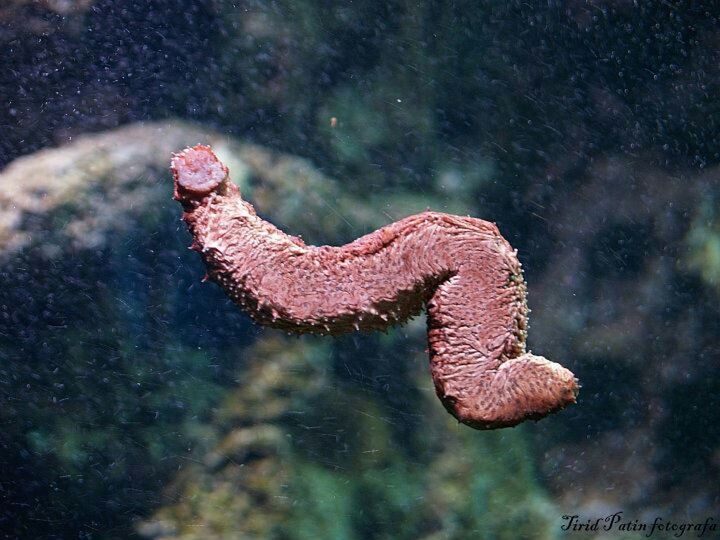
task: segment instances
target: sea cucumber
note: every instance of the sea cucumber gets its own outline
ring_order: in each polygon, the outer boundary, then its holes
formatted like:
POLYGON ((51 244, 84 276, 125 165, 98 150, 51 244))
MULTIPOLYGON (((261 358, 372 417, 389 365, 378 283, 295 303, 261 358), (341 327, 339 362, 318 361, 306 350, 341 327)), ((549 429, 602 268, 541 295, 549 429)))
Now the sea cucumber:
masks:
POLYGON ((538 419, 575 402, 579 387, 573 373, 561 365, 525 351, 527 322, 526 287, 517 255, 492 222, 428 211, 395 222, 341 247, 308 246, 299 238, 288 235, 258 216, 252 206, 241 198, 239 188, 228 179, 228 171, 208 146, 197 145, 173 156, 171 166, 175 182, 174 198, 184 206, 183 217, 193 237, 191 248, 201 253, 210 279, 218 283, 235 303, 247 311, 258 323, 297 333, 339 334, 356 330, 377 330, 405 321, 426 306, 431 373, 436 391, 445 408, 461 422, 479 430, 513 426, 527 419, 538 419))

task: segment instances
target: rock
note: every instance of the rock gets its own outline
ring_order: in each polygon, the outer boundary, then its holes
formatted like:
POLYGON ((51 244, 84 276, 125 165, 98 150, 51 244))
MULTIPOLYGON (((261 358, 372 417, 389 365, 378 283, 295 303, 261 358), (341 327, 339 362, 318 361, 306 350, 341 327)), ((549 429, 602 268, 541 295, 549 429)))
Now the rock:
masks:
POLYGON ((171 206, 172 183, 169 178, 168 167, 171 154, 189 145, 204 142, 212 145, 233 170, 233 180, 252 198, 257 193, 257 210, 276 216, 279 221, 291 223, 298 233, 318 237, 340 238, 349 227, 362 229, 383 218, 380 213, 362 213, 357 203, 343 196, 337 185, 303 159, 277 153, 252 144, 244 144, 200 127, 179 122, 160 122, 132 125, 96 135, 82 136, 72 143, 59 148, 43 150, 16 160, 0 173, 0 252, 6 256, 32 244, 50 256, 62 253, 68 242, 73 249, 93 249, 107 245, 109 231, 121 232, 150 210, 166 209, 171 206), (47 237, 47 217, 61 209, 66 218, 54 224, 51 237, 47 237))

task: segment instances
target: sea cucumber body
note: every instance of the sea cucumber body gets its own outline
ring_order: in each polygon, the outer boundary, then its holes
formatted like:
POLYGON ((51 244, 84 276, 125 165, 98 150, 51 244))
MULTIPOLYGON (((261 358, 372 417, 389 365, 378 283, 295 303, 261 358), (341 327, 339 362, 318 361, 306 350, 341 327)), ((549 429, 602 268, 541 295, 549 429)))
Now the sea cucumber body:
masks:
POLYGON ((221 285, 230 297, 259 323, 301 333, 337 334, 359 330, 382 329, 407 319, 427 305, 430 364, 436 391, 446 409, 460 421, 478 429, 512 426, 528 418, 539 418, 574 402, 578 386, 572 373, 558 364, 525 352, 527 317, 525 285, 517 255, 493 224, 479 219, 429 212, 414 215, 379 229, 342 247, 308 246, 299 238, 287 235, 258 216, 251 205, 242 199, 238 188, 224 178, 227 172, 207 147, 198 146, 175 156, 172 166, 176 181, 175 197, 186 207, 183 216, 194 238, 192 248, 200 252, 207 266, 209 278, 221 285))

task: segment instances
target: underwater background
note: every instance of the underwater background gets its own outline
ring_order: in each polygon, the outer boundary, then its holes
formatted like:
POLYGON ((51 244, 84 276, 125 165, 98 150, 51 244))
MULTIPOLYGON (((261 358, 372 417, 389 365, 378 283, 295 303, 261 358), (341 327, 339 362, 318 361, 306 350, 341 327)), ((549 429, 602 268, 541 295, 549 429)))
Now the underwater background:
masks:
POLYGON ((0 12, 0 538, 26 539, 508 539, 720 537, 720 3, 555 0, 546 2, 378 1, 5 0, 0 12), (424 315, 386 333, 358 333, 336 338, 294 337, 255 325, 214 284, 200 282, 205 273, 171 195, 170 153, 199 142, 213 145, 261 216, 310 243, 339 245, 425 208, 493 220, 520 255, 529 288, 529 348, 572 369, 582 384, 577 404, 537 422, 484 433, 458 424, 438 402, 429 375, 424 315))

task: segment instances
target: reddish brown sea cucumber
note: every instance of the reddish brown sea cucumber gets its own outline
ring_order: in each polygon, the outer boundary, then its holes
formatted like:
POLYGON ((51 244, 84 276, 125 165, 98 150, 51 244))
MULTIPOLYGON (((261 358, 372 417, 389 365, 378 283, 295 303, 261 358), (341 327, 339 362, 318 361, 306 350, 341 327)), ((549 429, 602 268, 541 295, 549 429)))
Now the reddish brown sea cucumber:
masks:
POLYGON ((258 217, 253 207, 242 199, 238 187, 228 180, 228 172, 209 147, 199 145, 174 155, 171 166, 175 181, 175 198, 185 207, 183 217, 194 239, 191 247, 202 254, 210 278, 222 286, 229 296, 259 323, 299 333, 337 334, 357 330, 383 329, 418 313, 426 304, 431 371, 437 394, 447 410, 463 423, 481 430, 515 425, 527 419, 538 419, 574 402, 579 388, 572 373, 560 365, 524 351, 527 323, 526 289, 517 255, 494 224, 478 219, 432 212, 409 216, 341 247, 309 246, 258 217))

